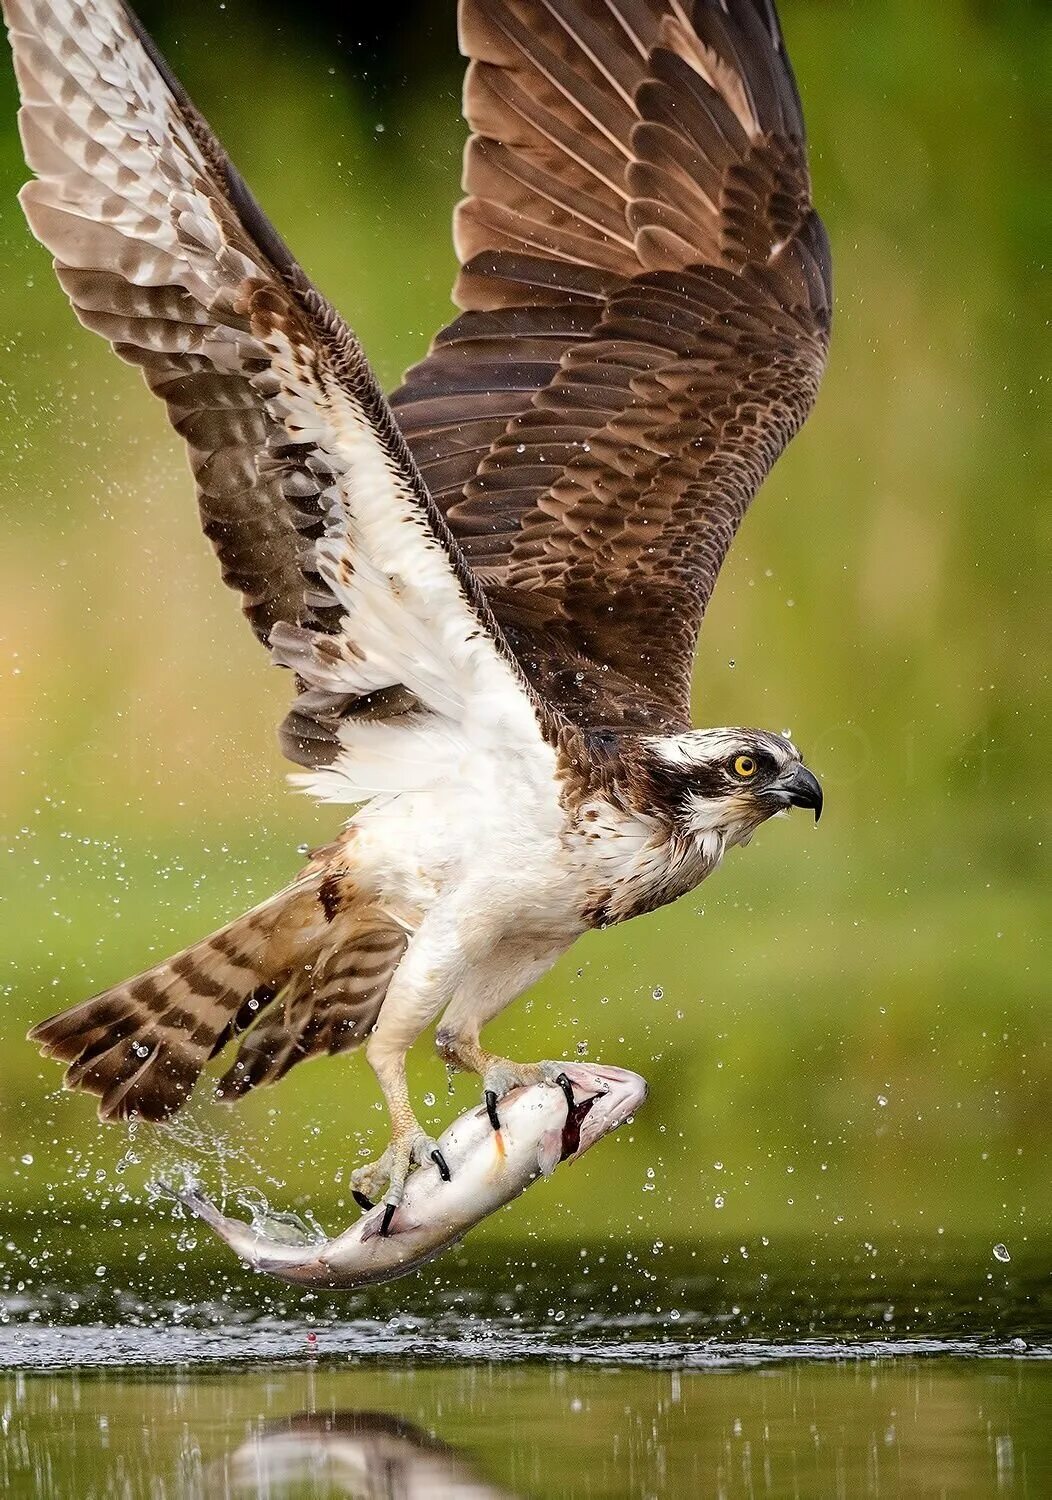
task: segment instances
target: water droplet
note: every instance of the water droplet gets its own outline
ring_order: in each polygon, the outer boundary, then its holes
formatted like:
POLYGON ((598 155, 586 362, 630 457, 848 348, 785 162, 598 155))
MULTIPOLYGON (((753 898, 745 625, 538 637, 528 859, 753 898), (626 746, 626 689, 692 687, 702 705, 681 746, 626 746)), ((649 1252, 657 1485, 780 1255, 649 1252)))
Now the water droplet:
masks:
POLYGON ((21 1161, 23 1165, 29 1166, 33 1164, 34 1159, 32 1153, 27 1153, 21 1156, 21 1161))
POLYGON ((1008 1263, 1012 1259, 1009 1251, 1005 1244, 999 1242, 993 1246, 992 1253, 995 1259, 1001 1263, 1008 1263))
POLYGON ((717 1194, 714 1200, 714 1206, 716 1209, 720 1209, 724 1206, 725 1200, 722 1194, 717 1194))
POLYGON ((663 987, 659 986, 655 986, 652 992, 652 996, 654 1000, 661 1000, 664 994, 663 987))
POLYGON ((424 1103, 426 1107, 430 1108, 435 1106, 436 1102, 436 1096, 433 1092, 429 1091, 424 1095, 424 1103))

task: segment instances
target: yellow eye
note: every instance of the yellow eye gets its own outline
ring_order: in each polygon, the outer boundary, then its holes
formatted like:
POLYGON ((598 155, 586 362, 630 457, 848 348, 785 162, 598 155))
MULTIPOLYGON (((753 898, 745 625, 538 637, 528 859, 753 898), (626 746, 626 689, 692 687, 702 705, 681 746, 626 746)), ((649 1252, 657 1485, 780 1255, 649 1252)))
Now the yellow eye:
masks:
POLYGON ((757 770, 757 764, 753 757, 746 755, 740 755, 735 759, 734 766, 735 775, 743 779, 749 779, 754 776, 757 770))

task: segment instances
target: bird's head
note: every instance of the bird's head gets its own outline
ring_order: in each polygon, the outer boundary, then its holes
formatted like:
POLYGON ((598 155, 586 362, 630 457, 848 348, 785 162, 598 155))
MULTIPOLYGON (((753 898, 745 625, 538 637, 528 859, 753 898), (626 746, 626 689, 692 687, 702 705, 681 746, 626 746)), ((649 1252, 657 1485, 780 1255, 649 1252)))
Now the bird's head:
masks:
POLYGON ((794 806, 814 810, 816 823, 821 814, 824 794, 816 777, 803 763, 800 752, 785 736, 746 727, 689 731, 675 736, 648 737, 643 743, 644 769, 653 796, 673 817, 679 833, 710 845, 714 853, 733 845, 746 843, 758 826, 774 814, 794 806))

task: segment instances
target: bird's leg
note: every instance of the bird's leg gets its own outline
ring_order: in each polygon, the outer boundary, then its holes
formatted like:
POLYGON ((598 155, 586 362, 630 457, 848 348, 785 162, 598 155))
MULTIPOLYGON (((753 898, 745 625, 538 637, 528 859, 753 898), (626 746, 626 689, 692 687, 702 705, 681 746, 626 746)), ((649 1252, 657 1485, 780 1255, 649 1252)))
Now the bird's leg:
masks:
POLYGON ((564 1064, 556 1062, 519 1063, 484 1049, 480 1043, 481 1029, 504 1010, 509 1002, 546 972, 560 953, 558 948, 535 950, 507 940, 491 949, 486 963, 475 963, 469 974, 461 976, 455 997, 445 1010, 434 1039, 439 1053, 452 1067, 475 1073, 482 1079, 484 1099, 493 1129, 499 1129, 498 1103, 515 1088, 541 1083, 559 1083, 564 1064))
POLYGON ((435 1141, 429 1137, 417 1121, 409 1100, 404 1054, 399 1058, 383 1059, 369 1058, 383 1089, 393 1132, 388 1145, 377 1161, 354 1169, 350 1178, 351 1193, 360 1207, 367 1210, 383 1197, 386 1212, 381 1233, 386 1233, 396 1209, 402 1198, 407 1177, 414 1166, 434 1162, 444 1180, 449 1180, 449 1169, 435 1141))
POLYGON ((377 1161, 353 1170, 350 1177, 351 1192, 360 1207, 369 1208, 383 1196, 385 1214, 381 1232, 386 1234, 404 1191, 406 1180, 413 1167, 433 1162, 444 1180, 449 1180, 449 1168, 435 1141, 421 1128, 410 1103, 406 1074, 407 1051, 448 998, 434 967, 420 966, 422 929, 410 944, 391 983, 378 1020, 365 1046, 366 1057, 380 1084, 386 1102, 392 1130, 390 1142, 377 1161))

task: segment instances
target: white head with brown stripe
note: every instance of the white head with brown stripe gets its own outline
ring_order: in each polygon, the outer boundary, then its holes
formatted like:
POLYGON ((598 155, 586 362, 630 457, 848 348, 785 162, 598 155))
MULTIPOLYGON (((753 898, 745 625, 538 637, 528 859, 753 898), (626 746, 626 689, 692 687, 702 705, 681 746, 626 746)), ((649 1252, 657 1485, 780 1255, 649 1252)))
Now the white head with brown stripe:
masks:
POLYGON ((813 810, 817 822, 824 806, 821 785, 804 763, 799 749, 785 736, 754 728, 718 728, 644 740, 635 773, 645 781, 646 795, 671 819, 678 836, 700 841, 710 857, 717 857, 726 848, 746 843, 758 827, 774 815, 796 806, 813 810))

